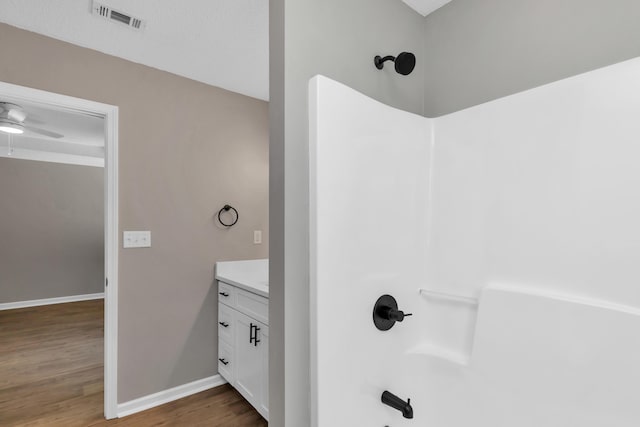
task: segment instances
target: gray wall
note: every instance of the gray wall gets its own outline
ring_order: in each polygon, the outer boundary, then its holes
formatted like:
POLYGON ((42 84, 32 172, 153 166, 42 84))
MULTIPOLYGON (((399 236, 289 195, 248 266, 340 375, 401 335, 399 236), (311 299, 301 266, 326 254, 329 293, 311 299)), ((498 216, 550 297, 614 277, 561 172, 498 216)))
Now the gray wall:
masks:
POLYGON ((425 115, 430 117, 438 116, 564 78, 635 57, 640 55, 640 1, 634 0, 454 0, 425 19, 424 73, 425 79, 425 115))
POLYGON ((0 303, 98 293, 103 292, 104 264, 104 187, 104 168, 4 158, 0 158, 0 199, 3 203, 0 225, 0 303))
POLYGON ((119 106, 120 230, 151 230, 153 247, 146 249, 119 249, 119 380, 118 401, 123 402, 213 375, 217 372, 217 296, 213 281, 214 262, 221 260, 264 258, 268 252, 268 105, 264 102, 90 50, 0 24, 0 57, 12 59, 0 61, 0 80, 119 106), (226 202, 239 209, 240 222, 230 230, 215 225, 214 215, 226 202), (263 229, 263 245, 253 245, 253 230, 263 229))
POLYGON ((324 0, 275 0, 270 2, 271 54, 271 185, 270 189, 272 245, 270 251, 270 379, 271 383, 270 424, 274 426, 309 426, 309 338, 308 157, 308 127, 307 98, 309 78, 320 73, 346 84, 387 104, 418 113, 423 112, 423 62, 419 61, 414 73, 406 78, 396 74, 390 64, 381 72, 372 65, 375 54, 396 54, 405 50, 419 54, 423 48, 423 19, 398 0, 324 0))

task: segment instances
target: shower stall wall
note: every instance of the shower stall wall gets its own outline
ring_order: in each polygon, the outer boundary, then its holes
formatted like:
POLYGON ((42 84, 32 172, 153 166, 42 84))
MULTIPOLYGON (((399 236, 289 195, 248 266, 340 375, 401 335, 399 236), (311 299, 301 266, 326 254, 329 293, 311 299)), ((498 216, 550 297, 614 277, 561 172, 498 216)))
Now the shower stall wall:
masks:
POLYGON ((640 59, 631 60, 432 120, 391 108, 319 75, 310 81, 310 178, 312 414, 314 426, 557 427, 638 426, 640 418, 636 387, 640 382, 640 286, 640 166, 640 59), (385 332, 373 325, 373 305, 382 294, 394 295, 401 310, 414 314, 385 332), (411 401, 413 420, 380 401, 384 390, 411 401))

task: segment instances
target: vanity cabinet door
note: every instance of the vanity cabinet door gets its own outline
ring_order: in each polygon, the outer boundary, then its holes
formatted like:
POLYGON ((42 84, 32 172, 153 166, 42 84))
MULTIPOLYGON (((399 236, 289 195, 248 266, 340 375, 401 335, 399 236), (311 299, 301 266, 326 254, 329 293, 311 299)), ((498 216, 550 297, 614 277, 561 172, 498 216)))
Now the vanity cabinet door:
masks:
POLYGON ((235 338, 236 342, 235 349, 236 370, 235 387, 254 407, 259 408, 262 402, 263 384, 263 352, 266 352, 263 333, 265 326, 261 323, 240 312, 235 312, 235 338), (254 343, 257 338, 258 342, 254 343))

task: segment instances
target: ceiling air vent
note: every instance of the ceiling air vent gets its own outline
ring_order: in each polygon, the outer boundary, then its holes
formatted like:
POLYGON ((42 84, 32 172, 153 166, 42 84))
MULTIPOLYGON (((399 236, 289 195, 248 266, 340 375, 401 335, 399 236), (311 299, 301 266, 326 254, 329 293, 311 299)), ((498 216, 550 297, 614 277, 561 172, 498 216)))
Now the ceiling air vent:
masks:
POLYGON ((138 18, 122 12, 114 10, 110 7, 101 3, 93 1, 92 11, 94 15, 101 17, 110 21, 119 23, 136 30, 140 30, 144 28, 146 24, 144 20, 138 18))

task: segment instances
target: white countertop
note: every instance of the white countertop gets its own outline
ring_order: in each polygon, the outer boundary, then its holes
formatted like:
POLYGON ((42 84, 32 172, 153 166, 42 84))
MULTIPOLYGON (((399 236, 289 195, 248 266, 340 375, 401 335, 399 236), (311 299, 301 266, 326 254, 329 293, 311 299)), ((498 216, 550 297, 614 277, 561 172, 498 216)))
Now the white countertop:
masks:
POLYGON ((268 259, 260 259, 256 260, 218 262, 217 261, 216 266, 215 278, 220 281, 233 285, 262 296, 269 298, 268 267, 268 259))

